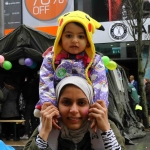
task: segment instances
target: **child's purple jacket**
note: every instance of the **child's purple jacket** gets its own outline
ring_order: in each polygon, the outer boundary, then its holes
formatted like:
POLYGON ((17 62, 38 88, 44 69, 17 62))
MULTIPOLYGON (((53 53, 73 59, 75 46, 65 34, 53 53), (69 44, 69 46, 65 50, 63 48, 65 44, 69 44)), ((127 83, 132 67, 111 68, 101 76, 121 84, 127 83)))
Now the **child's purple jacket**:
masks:
MULTIPOLYGON (((41 106, 44 102, 51 102, 56 106, 57 104, 55 92, 55 88, 58 82, 64 78, 68 76, 79 76, 85 78, 85 66, 82 59, 77 60, 69 59, 62 59, 60 63, 57 67, 55 71, 54 70, 52 66, 53 51, 51 51, 44 57, 43 62, 40 69, 40 80, 39 93, 40 99, 38 103, 39 105, 39 102, 41 106)), ((94 61, 90 69, 90 73, 89 77, 92 83, 94 91, 94 95, 93 100, 95 102, 98 100, 104 100, 106 104, 107 108, 109 104, 108 99, 108 85, 106 73, 104 64, 103 63, 100 55, 96 54, 95 57, 94 61)))

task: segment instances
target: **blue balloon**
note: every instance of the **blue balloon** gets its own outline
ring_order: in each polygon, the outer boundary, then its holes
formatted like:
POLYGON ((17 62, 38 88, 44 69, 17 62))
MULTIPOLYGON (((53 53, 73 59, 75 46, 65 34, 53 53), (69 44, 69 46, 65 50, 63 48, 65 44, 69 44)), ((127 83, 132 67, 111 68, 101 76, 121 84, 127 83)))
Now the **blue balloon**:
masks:
POLYGON ((106 68, 105 67, 106 75, 108 73, 108 69, 106 68))
POLYGON ((34 63, 30 66, 31 69, 35 69, 37 65, 36 62, 32 62, 34 63))

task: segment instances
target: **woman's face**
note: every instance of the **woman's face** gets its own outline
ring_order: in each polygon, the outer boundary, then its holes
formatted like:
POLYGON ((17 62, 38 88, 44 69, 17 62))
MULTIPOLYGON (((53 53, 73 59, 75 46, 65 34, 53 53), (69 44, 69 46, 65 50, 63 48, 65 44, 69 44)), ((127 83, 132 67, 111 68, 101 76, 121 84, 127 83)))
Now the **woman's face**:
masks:
POLYGON ((82 90, 74 85, 67 85, 63 90, 62 94, 60 95, 58 107, 62 118, 63 123, 70 129, 71 129, 75 130, 80 128, 85 121, 87 120, 89 107, 90 107, 89 102, 86 96, 82 90))

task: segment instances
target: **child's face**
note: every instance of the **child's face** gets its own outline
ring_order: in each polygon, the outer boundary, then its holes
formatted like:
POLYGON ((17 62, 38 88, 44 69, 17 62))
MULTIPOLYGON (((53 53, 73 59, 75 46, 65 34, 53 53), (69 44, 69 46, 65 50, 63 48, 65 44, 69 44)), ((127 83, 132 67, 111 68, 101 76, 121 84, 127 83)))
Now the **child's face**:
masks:
POLYGON ((64 32, 63 30, 61 41, 61 45, 63 49, 64 50, 71 54, 78 54, 85 50, 86 47, 89 46, 89 41, 88 43, 87 37, 83 29, 84 28, 82 28, 74 23, 68 23, 65 27, 64 32))
POLYGON ((60 114, 62 118, 63 123, 70 129, 71 129, 75 130, 80 128, 85 121, 87 120, 89 107, 90 107, 89 102, 86 96, 83 91, 79 88, 73 85, 70 85, 66 86, 61 95, 59 99, 59 103, 58 106, 60 114))

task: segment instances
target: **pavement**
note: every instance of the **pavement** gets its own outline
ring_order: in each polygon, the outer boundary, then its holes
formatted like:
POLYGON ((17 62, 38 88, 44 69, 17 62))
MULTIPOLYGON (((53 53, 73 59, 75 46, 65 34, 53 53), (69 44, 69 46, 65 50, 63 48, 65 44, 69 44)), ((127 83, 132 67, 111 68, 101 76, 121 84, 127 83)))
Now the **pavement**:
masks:
POLYGON ((20 141, 7 140, 3 139, 3 141, 6 145, 10 145, 10 146, 14 147, 15 150, 23 150, 23 148, 27 142, 29 140, 18 140, 20 141))
MULTIPOLYGON (((150 150, 150 129, 148 130, 146 130, 146 136, 142 138, 132 140, 132 142, 135 144, 133 145, 126 145, 126 150, 150 150)), ((14 150, 23 150, 24 145, 26 144, 27 140, 22 140, 18 141, 8 140, 10 141, 3 140, 5 144, 10 145, 16 149, 14 150)))
POLYGON ((133 145, 126 145, 126 150, 150 150, 150 128, 149 130, 145 130, 146 132, 146 136, 142 138, 132 140, 132 142, 135 144, 133 145))

